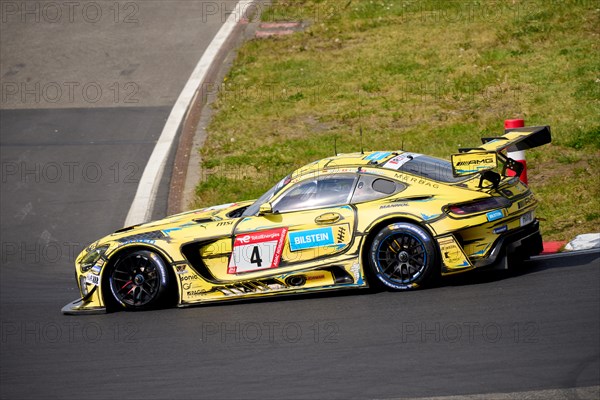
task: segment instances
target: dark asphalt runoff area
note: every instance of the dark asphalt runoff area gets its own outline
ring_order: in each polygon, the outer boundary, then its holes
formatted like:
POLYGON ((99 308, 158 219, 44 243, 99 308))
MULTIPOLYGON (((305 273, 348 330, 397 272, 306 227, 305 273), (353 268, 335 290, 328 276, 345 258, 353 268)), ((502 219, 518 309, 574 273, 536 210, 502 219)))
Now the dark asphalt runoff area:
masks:
MULTIPOLYGON (((582 388, 595 395, 600 384, 600 266, 597 252, 579 257, 551 257, 526 264, 518 274, 476 273, 444 279, 439 287, 408 293, 353 291, 167 310, 79 316, 62 316, 61 307, 78 297, 74 275, 73 258, 92 241, 122 226, 147 160, 178 95, 202 53, 223 22, 233 2, 156 1, 132 2, 94 1, 104 17, 97 21, 91 5, 84 14, 63 10, 63 21, 53 22, 49 3, 64 7, 74 2, 29 2, 30 12, 39 3, 39 18, 20 9, 7 8, 6 3, 20 7, 25 2, 2 2, 0 34, 2 93, 0 114, 1 210, 0 321, 0 399, 162 399, 399 398, 508 393, 582 388)), ((158 203, 164 205, 166 193, 160 192, 158 203)))

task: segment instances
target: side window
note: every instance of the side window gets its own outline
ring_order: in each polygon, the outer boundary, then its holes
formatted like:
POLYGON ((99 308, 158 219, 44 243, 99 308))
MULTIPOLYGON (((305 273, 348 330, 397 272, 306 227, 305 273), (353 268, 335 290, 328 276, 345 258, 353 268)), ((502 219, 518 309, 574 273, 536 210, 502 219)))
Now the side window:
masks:
POLYGON ((283 212, 332 206, 348 204, 352 192, 356 181, 356 175, 335 175, 316 178, 303 181, 295 185, 280 197, 273 205, 273 209, 277 212, 283 212))
POLYGON ((407 188, 405 184, 381 177, 370 175, 362 175, 352 197, 352 203, 361 203, 387 197, 394 194, 402 191, 407 188))

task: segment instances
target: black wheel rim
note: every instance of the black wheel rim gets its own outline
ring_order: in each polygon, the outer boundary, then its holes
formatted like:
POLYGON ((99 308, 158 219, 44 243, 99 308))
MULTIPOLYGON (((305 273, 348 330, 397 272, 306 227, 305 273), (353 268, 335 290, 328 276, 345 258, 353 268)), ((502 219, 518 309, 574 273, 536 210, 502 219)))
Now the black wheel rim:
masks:
POLYGON ((146 256, 139 254, 131 254, 118 261, 111 275, 111 289, 117 300, 127 305, 135 307, 143 306, 151 302, 156 296, 160 288, 159 281, 159 273, 155 262, 146 256))
POLYGON ((400 284, 408 284, 413 282, 419 278, 423 273, 427 264, 427 256, 426 249, 421 239, 411 234, 403 232, 397 232, 389 235, 382 240, 379 245, 377 251, 377 267, 382 277, 389 282, 400 284))

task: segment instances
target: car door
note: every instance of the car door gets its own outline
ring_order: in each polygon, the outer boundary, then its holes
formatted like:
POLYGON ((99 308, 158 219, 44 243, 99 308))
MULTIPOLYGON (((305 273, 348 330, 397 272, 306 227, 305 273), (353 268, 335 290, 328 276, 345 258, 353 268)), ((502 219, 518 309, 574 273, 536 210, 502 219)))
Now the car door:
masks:
POLYGON ((271 201, 272 212, 245 218, 236 227, 233 239, 233 247, 227 270, 228 279, 244 277, 254 278, 287 271, 324 259, 341 254, 349 248, 354 236, 356 213, 349 203, 357 181, 357 174, 328 174, 302 180, 294 184, 271 201))

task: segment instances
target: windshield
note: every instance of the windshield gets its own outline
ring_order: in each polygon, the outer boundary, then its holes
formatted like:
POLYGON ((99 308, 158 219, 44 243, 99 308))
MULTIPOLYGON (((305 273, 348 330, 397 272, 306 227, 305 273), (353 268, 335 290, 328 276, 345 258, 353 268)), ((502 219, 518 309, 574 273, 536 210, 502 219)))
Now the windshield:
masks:
POLYGON ((242 215, 244 217, 257 215, 258 212, 261 205, 267 202, 272 198, 291 181, 291 174, 282 179, 270 189, 266 192, 244 211, 242 215))
POLYGON ((285 193, 279 197, 273 205, 274 212, 285 212, 334 206, 338 205, 347 204, 353 191, 357 177, 356 174, 337 174, 318 177, 312 177, 296 184, 285 193))
POLYGON ((452 183, 463 181, 469 177, 461 176, 463 177, 454 177, 451 163, 448 161, 423 155, 421 155, 405 163, 399 168, 400 171, 404 171, 415 175, 441 182, 452 183))

